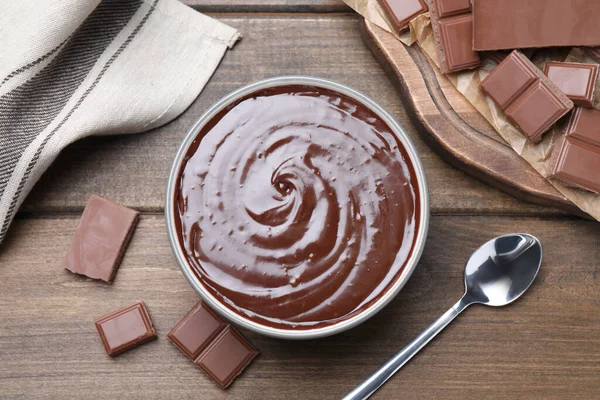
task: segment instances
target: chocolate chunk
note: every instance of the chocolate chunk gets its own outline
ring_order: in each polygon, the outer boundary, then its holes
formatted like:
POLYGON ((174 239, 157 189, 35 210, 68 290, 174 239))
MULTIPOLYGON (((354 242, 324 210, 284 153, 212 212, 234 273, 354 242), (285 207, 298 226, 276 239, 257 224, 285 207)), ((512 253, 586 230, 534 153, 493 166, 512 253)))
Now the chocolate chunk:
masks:
POLYGON ((586 109, 577 107, 575 110, 569 122, 566 134, 567 137, 578 140, 582 142, 586 142, 595 147, 600 147, 600 111, 593 109, 586 109))
POLYGON ((592 108, 595 88, 598 75, 599 67, 597 64, 590 64, 563 62, 547 62, 544 69, 544 72, 552 82, 576 104, 581 107, 592 108))
POLYGON ((65 258, 65 266, 69 271, 86 276, 90 278, 102 280, 111 284, 133 233, 139 216, 138 212, 93 194, 87 203, 65 258))
POLYGON ((594 0, 473 0, 473 15, 474 19, 473 30, 473 48, 477 51, 539 47, 566 46, 593 46, 600 45, 600 2, 594 0))
POLYGON ((392 28, 396 33, 400 33, 407 29, 408 29, 410 21, 417 16, 427 11, 427 6, 423 0, 377 0, 388 20, 393 25, 392 28))
POLYGON ((467 69, 472 69, 478 67, 481 63, 479 54, 472 49, 472 24, 471 5, 469 0, 427 0, 430 11, 432 25, 442 73, 456 72, 467 69))
POLYGON ((555 145, 553 152, 553 177, 568 185, 590 191, 596 194, 600 193, 600 151, 600 111, 595 109, 577 108, 571 118, 565 137, 555 145))
POLYGON ((482 89, 504 110, 513 102, 530 86, 539 79, 535 67, 524 61, 524 57, 520 57, 519 53, 511 54, 487 76, 481 83, 482 89))
POLYGON ((540 81, 536 81, 517 99, 506 109, 506 115, 534 142, 539 140, 544 132, 550 128, 554 123, 569 111, 571 107, 566 107, 560 100, 556 94, 540 81))
POLYGON ((211 344, 194 362, 220 386, 224 389, 228 387, 233 381, 258 354, 258 351, 251 345, 236 331, 228 325, 221 333, 211 344))
POLYGON ((168 334, 169 340, 176 346, 220 386, 225 390, 234 380, 258 354, 257 350, 249 343, 231 326, 204 303, 201 301, 196 304, 168 334))
POLYGON ((542 134, 552 127, 558 120, 573 108, 573 102, 553 83, 528 59, 520 51, 514 51, 481 82, 482 89, 505 111, 508 118, 518 126, 526 137, 533 142, 541 141, 542 134))
POLYGON ((114 357, 142 344, 154 339, 157 337, 151 321, 143 302, 139 302, 101 317, 94 321, 99 334, 106 350, 109 356, 114 357))
POLYGON ((553 170, 553 176, 567 185, 581 188, 597 194, 600 193, 600 176, 597 172, 600 168, 600 149, 596 147, 590 147, 572 140, 565 138, 561 143, 559 147, 559 152, 556 163, 553 170))
POLYGON ((167 335, 168 339, 190 358, 194 360, 227 325, 227 323, 204 303, 201 301, 195 305, 167 335))

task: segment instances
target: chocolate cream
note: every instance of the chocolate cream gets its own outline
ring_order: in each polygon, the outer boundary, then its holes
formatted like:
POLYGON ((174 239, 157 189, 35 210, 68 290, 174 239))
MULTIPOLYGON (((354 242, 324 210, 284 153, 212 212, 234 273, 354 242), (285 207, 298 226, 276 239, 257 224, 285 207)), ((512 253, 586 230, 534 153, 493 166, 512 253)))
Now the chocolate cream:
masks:
POLYGON ((230 309, 254 322, 282 329, 306 329, 330 325, 358 314, 383 295, 399 276, 411 254, 418 230, 419 196, 415 171, 403 146, 384 121, 362 104, 338 92, 316 87, 291 85, 258 91, 227 107, 204 126, 191 146, 182 165, 176 194, 175 211, 179 240, 189 263, 207 290, 230 309))

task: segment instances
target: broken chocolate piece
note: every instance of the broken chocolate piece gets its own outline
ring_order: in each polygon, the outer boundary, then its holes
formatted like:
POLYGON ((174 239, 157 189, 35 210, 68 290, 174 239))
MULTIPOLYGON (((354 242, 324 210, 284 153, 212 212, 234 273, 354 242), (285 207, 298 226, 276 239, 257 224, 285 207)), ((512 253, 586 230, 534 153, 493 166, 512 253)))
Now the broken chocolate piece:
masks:
POLYGON ((481 82, 482 89, 505 111, 508 118, 517 125, 525 136, 533 142, 541 141, 542 134, 552 127, 558 120, 573 108, 573 102, 566 97, 536 66, 519 51, 514 51, 481 82))
POLYGON ((378 0, 378 2, 385 14, 389 22, 393 25, 392 28, 398 34, 408 29, 409 23, 412 19, 428 10, 427 6, 423 0, 378 0))
POLYGON ((220 386, 224 389, 230 385, 234 380, 258 354, 257 350, 238 332, 202 301, 196 304, 168 334, 169 340, 176 346, 220 386))
POLYGON ((102 280, 111 284, 133 233, 140 213, 134 210, 92 194, 87 203, 65 258, 65 268, 72 272, 86 276, 90 278, 102 280))
POLYGON ((574 111, 569 123, 566 133, 566 136, 583 142, 587 142, 593 146, 600 147, 600 111, 595 109, 586 109, 577 107, 574 111))
POLYGON ((442 73, 456 72, 467 69, 472 69, 478 67, 481 63, 479 54, 472 49, 472 24, 471 5, 469 0, 427 0, 430 11, 431 21, 436 42, 436 46, 442 73))
POLYGON ((600 168, 600 149, 596 147, 592 147, 566 138, 565 137, 558 147, 558 154, 556 163, 553 170, 553 176, 567 185, 587 190, 597 194, 600 193, 600 176, 597 172, 600 168))
POLYGON ((540 81, 536 81, 517 99, 505 110, 506 115, 534 142, 539 141, 543 133, 549 129, 554 123, 569 111, 571 107, 566 107, 560 100, 556 94, 540 81))
POLYGON ((551 62, 545 64, 544 72, 552 82, 576 104, 581 107, 592 108, 595 88, 598 75, 599 67, 597 64, 589 64, 566 62, 551 62))
POLYGON ((595 0, 589 1, 583 0, 473 0, 473 48, 478 51, 540 47, 569 46, 595 46, 600 45, 600 2, 595 0))
POLYGON ((139 302, 101 317, 94 321, 99 334, 108 355, 114 357, 142 344, 154 339, 157 337, 149 316, 143 302, 139 302))
POLYGON ((239 333, 228 325, 221 333, 211 344, 194 362, 220 386, 224 389, 228 387, 234 380, 258 354, 258 351, 243 338, 239 333))
POLYGON ((553 153, 553 177, 561 181, 568 186, 576 187, 596 193, 600 193, 600 146, 600 111, 595 109, 579 108, 575 110, 572 116, 566 133, 562 140, 555 145, 553 153))
POLYGON ((195 359, 228 324, 201 300, 193 307, 167 335, 168 339, 180 349, 185 354, 193 360, 195 359))

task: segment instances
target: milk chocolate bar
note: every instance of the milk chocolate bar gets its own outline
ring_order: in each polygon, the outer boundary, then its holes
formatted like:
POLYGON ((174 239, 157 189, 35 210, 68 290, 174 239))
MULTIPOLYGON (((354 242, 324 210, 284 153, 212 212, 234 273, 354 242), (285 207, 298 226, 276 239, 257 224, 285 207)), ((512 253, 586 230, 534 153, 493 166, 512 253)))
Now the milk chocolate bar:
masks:
POLYGON ((600 193, 600 111, 595 109, 589 109, 578 107, 571 117, 567 131, 562 140, 556 144, 553 153, 553 167, 552 171, 553 177, 570 186, 576 187, 596 193, 600 193))
POLYGON ((170 341, 176 346, 222 388, 226 389, 258 354, 257 350, 238 332, 204 303, 200 301, 186 314, 167 336, 170 341))
POLYGON ((540 141, 543 133, 573 108, 573 102, 566 97, 535 65, 520 52, 515 50, 481 82, 481 87, 498 105, 505 113, 510 120, 518 126, 526 137, 533 142, 540 141))
POLYGON ((428 10, 427 6, 423 0, 378 0, 378 2, 385 14, 389 22, 393 25, 392 27, 398 34, 408 29, 409 23, 412 19, 428 10))
POLYGON ((108 355, 114 357, 124 352, 156 338, 156 334, 145 306, 143 302, 139 301, 132 305, 103 316, 94 321, 100 337, 108 355))
POLYGON ((86 276, 90 278, 102 280, 111 284, 133 233, 140 213, 134 210, 92 194, 86 205, 65 258, 65 268, 72 272, 86 276))
POLYGON ((600 46, 600 1, 593 0, 473 0, 473 49, 478 51, 540 47, 569 46, 600 46))
POLYGON ((595 88, 598 75, 599 67, 597 64, 590 64, 563 62, 547 62, 543 71, 554 84, 574 102, 574 104, 581 107, 592 108, 595 88))
POLYGON ((479 66, 481 62, 479 54, 472 49, 472 20, 470 0, 427 0, 428 2, 433 30, 442 73, 455 72, 468 69, 473 69, 479 66))

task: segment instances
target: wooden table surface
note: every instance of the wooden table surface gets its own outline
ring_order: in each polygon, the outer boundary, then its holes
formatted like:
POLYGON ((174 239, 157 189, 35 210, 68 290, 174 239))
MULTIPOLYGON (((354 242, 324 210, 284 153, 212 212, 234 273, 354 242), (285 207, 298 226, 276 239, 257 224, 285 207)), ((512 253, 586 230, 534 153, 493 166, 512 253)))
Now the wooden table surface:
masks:
POLYGON ((544 247, 544 261, 538 278, 524 298, 506 308, 471 307, 383 387, 373 399, 476 399, 487 398, 592 399, 600 396, 600 224, 512 198, 446 165, 422 142, 407 117, 394 88, 359 36, 359 17, 338 0, 186 0, 190 5, 243 31, 244 39, 227 55, 202 94, 182 116, 166 126, 144 134, 82 140, 66 149, 34 189, 19 213, 0 251, 0 399, 338 399, 446 310, 463 292, 463 267, 471 252, 491 237, 515 231, 529 232, 539 237, 544 247), (331 338, 302 342, 280 341, 245 332, 262 353, 226 392, 219 389, 164 337, 198 298, 177 267, 167 241, 163 213, 163 201, 167 172, 177 147, 192 123, 214 102, 233 89, 259 79, 284 74, 306 74, 326 77, 352 86, 375 99, 403 124, 421 155, 430 184, 432 217, 425 252, 412 278, 394 301, 375 317, 356 328, 331 338), (112 287, 71 274, 63 269, 63 257, 87 198, 94 192, 140 210, 143 215, 112 287), (112 360, 106 355, 93 325, 93 318, 137 300, 145 300, 160 339, 112 360))

